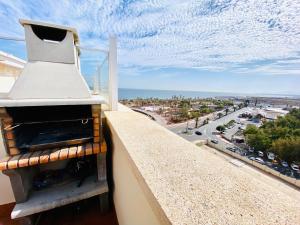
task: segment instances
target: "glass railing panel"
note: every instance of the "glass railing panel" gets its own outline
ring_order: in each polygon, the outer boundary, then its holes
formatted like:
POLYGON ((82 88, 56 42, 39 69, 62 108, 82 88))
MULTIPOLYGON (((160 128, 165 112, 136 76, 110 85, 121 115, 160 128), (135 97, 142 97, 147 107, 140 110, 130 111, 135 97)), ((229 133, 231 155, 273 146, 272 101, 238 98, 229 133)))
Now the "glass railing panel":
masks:
POLYGON ((81 73, 85 79, 89 86, 92 94, 97 95, 103 96, 108 103, 108 53, 101 50, 96 49, 79 47, 80 51, 80 67, 81 73))

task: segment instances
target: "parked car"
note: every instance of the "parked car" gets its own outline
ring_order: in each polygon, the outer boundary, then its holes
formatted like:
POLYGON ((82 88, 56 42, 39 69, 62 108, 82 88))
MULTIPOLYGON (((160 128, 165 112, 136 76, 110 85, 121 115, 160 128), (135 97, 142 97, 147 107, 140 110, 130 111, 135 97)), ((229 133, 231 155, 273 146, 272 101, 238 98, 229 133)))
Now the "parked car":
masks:
POLYGON ((244 139, 236 138, 235 141, 237 143, 244 143, 246 141, 244 139))
POLYGON ((258 157, 257 158, 256 156, 255 161, 262 164, 265 164, 264 160, 262 158, 258 157))
POLYGON ((272 162, 268 161, 266 161, 266 165, 270 167, 274 166, 273 165, 272 162))
POLYGON ((198 135, 202 135, 202 132, 198 131, 195 131, 195 134, 198 135))
POLYGON ((235 151, 239 151, 240 149, 238 147, 234 146, 233 148, 235 151))
POLYGON ((215 144, 218 144, 218 140, 214 139, 212 139, 211 142, 215 144))
POLYGON ((235 149, 232 147, 226 147, 226 149, 230 151, 235 152, 235 149))
POLYGON ((261 157, 265 156, 263 155, 265 154, 261 151, 258 151, 258 155, 261 157))
POLYGON ((288 163, 284 161, 281 161, 281 165, 284 167, 288 167, 288 163))
POLYGON ((254 152, 254 149, 249 147, 248 151, 252 153, 254 152))
POLYGON ((252 156, 248 158, 251 160, 255 160, 255 158, 256 157, 252 156))
POLYGON ((290 165, 293 170, 296 171, 300 171, 299 166, 294 163, 293 163, 290 165))
POLYGON ((247 156, 247 152, 245 151, 241 151, 238 153, 242 156, 247 156))
POLYGON ((271 152, 269 152, 268 151, 267 156, 269 160, 274 160, 275 158, 275 154, 271 152))
POLYGON ((294 171, 292 170, 286 169, 288 170, 283 171, 283 174, 290 177, 295 178, 294 173, 294 171))

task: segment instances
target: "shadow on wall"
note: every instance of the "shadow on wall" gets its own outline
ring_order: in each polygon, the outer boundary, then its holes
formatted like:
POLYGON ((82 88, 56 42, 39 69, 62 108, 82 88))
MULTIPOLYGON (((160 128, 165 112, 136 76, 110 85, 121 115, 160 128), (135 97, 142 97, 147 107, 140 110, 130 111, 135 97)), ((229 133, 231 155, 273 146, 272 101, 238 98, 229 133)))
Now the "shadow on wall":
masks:
MULTIPOLYGON (((7 204, 15 201, 10 182, 9 177, 5 176, 4 174, 0 173, 0 182, 1 186, 0 197, 0 205, 7 204)), ((6 154, 3 141, 2 134, 0 134, 0 158, 4 158, 6 154)))

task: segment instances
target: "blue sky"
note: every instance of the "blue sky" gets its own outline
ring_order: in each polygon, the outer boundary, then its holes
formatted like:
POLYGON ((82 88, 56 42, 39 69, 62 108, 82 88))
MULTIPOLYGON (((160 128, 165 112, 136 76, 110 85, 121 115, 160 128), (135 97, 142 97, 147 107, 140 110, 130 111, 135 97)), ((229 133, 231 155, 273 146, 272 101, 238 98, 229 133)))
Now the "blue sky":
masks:
MULTIPOLYGON (((133 88, 210 91, 254 93, 300 94, 300 2, 296 0, 218 0, 186 0, 168 0, 136 1, 132 0, 122 1, 109 0, 105 1, 70 1, 0 0, 0 35, 23 37, 23 30, 18 22, 18 18, 23 18, 46 21, 76 27, 80 35, 81 45, 86 46, 104 47, 108 36, 115 35, 118 39, 118 51, 120 87, 133 88)), ((8 50, 13 49, 0 41, 0 50, 8 50)))

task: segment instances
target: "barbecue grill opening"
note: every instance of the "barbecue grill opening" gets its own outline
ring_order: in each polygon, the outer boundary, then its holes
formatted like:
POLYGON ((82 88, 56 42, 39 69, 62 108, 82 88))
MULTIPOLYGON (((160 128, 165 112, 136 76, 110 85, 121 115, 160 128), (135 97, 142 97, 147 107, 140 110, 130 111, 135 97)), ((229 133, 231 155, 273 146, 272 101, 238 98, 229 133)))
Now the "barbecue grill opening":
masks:
POLYGON ((48 27, 37 25, 31 25, 32 31, 33 29, 34 34, 42 40, 47 40, 60 42, 64 40, 66 36, 67 32, 67 30, 60 29, 58 28, 48 27))
POLYGON ((60 147, 80 144, 92 141, 93 137, 93 119, 90 105, 85 105, 81 106, 75 105, 77 106, 48 106, 26 107, 15 107, 7 108, 7 112, 12 118, 13 122, 13 126, 6 129, 11 129, 14 135, 16 146, 21 152, 39 150, 49 148, 60 147))

